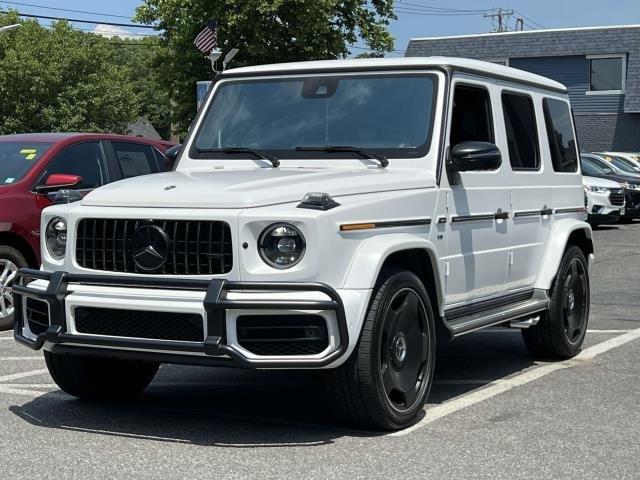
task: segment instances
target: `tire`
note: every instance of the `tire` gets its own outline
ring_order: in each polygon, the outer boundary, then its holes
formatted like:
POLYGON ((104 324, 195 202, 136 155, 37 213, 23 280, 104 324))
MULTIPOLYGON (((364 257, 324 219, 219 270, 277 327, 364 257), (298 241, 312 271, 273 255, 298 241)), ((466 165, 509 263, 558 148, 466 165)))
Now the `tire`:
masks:
POLYGON ((550 291, 550 305, 548 309, 542 316, 538 325, 522 331, 524 342, 531 353, 537 357, 555 359, 570 359, 579 353, 586 334, 589 313, 590 293, 590 288, 587 261, 581 249, 574 245, 569 245, 565 252, 559 267, 557 276, 550 291))
POLYGON ((67 354, 57 354, 45 351, 44 354, 47 367, 54 381, 64 392, 79 398, 89 400, 115 400, 132 398, 138 396, 147 387, 154 377, 159 367, 158 363, 133 360, 124 360, 67 354))
POLYGON ((382 272, 374 290, 358 344, 347 361, 336 369, 327 371, 329 391, 335 414, 360 427, 375 430, 397 430, 412 424, 421 411, 431 389, 435 360, 436 341, 434 316, 428 294, 418 277, 409 271, 389 270, 382 272))
MULTIPOLYGON (((14 323, 13 302, 9 293, 6 288, 4 275, 16 268, 24 268, 28 266, 27 261, 21 253, 13 247, 5 246, 0 246, 0 331, 12 328, 14 323)), ((13 277, 13 274, 8 275, 13 277)))

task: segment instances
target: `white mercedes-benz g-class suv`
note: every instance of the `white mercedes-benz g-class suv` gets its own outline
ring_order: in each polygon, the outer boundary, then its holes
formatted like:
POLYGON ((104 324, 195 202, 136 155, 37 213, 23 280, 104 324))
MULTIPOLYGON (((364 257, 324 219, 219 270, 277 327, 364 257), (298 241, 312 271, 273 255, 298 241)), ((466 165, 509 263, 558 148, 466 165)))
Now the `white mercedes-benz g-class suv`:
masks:
POLYGON ((381 429, 399 429, 413 422, 422 409, 433 381, 437 328, 454 338, 479 329, 500 325, 523 329, 525 344, 536 355, 560 359, 575 356, 584 340, 589 312, 589 271, 593 256, 592 233, 588 225, 571 110, 565 86, 545 78, 492 63, 452 58, 407 58, 307 62, 239 68, 218 75, 183 147, 173 171, 109 184, 74 202, 45 209, 42 219, 42 270, 22 270, 13 290, 17 307, 15 339, 34 349, 44 348, 48 369, 61 390, 85 399, 137 395, 151 382, 160 362, 276 369, 322 369, 335 404, 358 424, 381 429))

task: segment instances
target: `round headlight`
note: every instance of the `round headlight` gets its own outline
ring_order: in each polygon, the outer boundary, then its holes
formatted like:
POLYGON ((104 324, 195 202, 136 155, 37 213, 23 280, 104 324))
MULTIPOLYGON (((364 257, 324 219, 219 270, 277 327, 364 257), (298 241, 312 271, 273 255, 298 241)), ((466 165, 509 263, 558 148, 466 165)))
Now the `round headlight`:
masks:
POLYGON ((45 234, 47 250, 52 257, 59 260, 64 258, 66 252, 67 234, 67 226, 65 220, 59 217, 55 217, 47 225, 45 234))
POLYGON ((269 226, 261 233, 258 244, 258 247, 261 258, 269 265, 274 268, 281 269, 287 269, 297 264, 302 258, 305 252, 306 246, 304 237, 298 228, 288 223, 277 223, 269 226))

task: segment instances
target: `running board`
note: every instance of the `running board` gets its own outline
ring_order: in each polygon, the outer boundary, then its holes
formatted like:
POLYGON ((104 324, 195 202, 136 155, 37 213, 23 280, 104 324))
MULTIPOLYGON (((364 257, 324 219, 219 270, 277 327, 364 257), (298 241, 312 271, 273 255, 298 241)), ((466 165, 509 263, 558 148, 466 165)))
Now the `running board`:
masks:
POLYGON ((445 311, 445 324, 448 328, 452 337, 453 338, 484 328, 493 326, 504 323, 510 322, 512 326, 526 328, 536 324, 538 319, 534 317, 539 313, 547 309, 549 305, 549 299, 544 291, 536 291, 527 299, 517 301, 513 303, 479 311, 464 316, 448 319, 445 311))

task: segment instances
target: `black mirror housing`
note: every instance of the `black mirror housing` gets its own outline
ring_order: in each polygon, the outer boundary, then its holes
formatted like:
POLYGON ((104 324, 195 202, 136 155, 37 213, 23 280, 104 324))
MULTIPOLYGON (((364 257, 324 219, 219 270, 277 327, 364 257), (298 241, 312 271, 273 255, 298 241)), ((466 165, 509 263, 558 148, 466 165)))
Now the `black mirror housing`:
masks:
POLYGON ((499 168, 501 164, 501 155, 500 151, 496 145, 488 142, 470 141, 457 144, 451 149, 449 164, 452 170, 459 172, 464 171, 486 171, 495 170, 499 168))
POLYGON ((183 145, 179 144, 169 148, 164 154, 165 158, 165 169, 168 171, 173 170, 173 168, 181 150, 182 146, 183 145))

